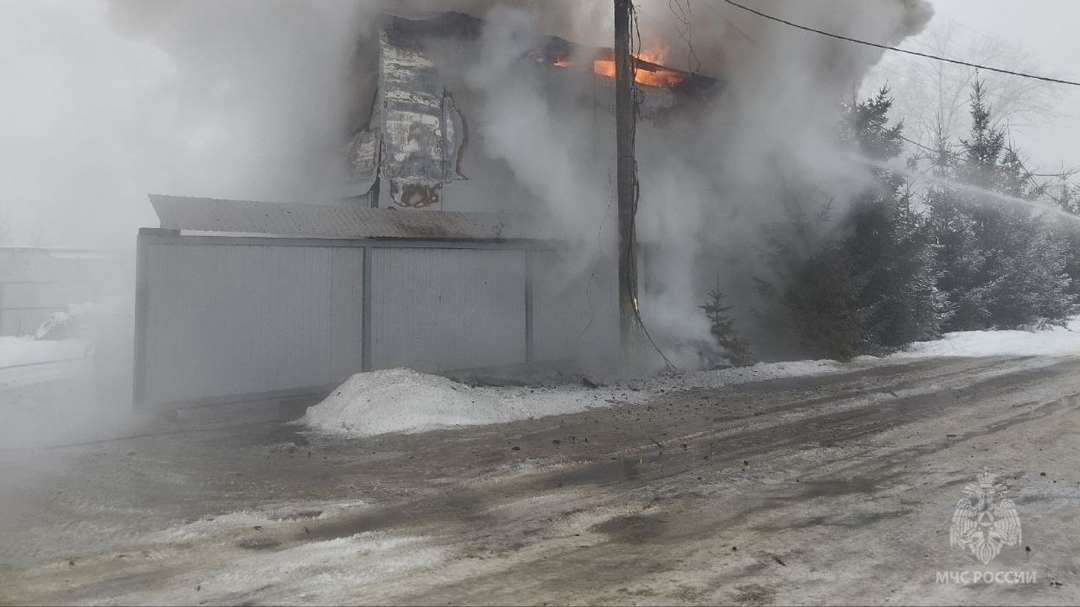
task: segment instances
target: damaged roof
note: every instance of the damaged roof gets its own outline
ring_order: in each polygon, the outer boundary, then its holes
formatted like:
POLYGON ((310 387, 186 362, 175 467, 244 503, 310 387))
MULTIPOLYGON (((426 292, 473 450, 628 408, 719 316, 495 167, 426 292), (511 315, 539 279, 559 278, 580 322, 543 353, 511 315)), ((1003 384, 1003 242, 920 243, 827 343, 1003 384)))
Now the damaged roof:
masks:
POLYGON ((552 233, 539 227, 535 218, 524 215, 395 210, 362 208, 352 205, 296 203, 279 203, 154 195, 149 195, 150 200, 160 220, 161 228, 184 231, 231 233, 334 239, 491 240, 552 240, 552 233))
MULTIPOLYGON (((485 22, 481 19, 453 11, 438 13, 430 13, 425 17, 410 18, 386 14, 378 23, 382 32, 386 34, 393 45, 420 50, 432 39, 447 38, 474 40, 480 38, 485 22)), ((721 79, 662 65, 634 57, 633 61, 637 69, 649 72, 665 72, 678 77, 678 82, 670 87, 674 93, 687 97, 708 97, 718 95, 722 90, 725 82, 721 79)), ((596 59, 614 60, 613 48, 590 48, 557 36, 542 36, 540 45, 530 53, 533 58, 550 66, 573 57, 583 57, 594 55, 596 59)))

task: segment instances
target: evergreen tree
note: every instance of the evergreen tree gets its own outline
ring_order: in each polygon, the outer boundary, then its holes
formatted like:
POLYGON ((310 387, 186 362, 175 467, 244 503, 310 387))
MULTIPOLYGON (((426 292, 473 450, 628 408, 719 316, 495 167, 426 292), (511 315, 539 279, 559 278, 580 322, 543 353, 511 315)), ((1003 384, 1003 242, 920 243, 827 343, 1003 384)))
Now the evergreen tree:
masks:
POLYGON ((735 328, 735 320, 727 314, 733 309, 733 306, 724 304, 724 295, 717 290, 710 292, 708 301, 702 307, 709 321, 711 333, 718 343, 726 352, 733 367, 746 366, 754 363, 754 358, 749 343, 739 336, 735 328))
POLYGON ((887 87, 882 87, 875 96, 845 109, 841 124, 841 132, 840 139, 842 143, 855 148, 863 155, 873 160, 889 160, 899 157, 903 150, 903 122, 899 121, 891 125, 889 113, 892 109, 893 101, 887 87))
POLYGON ((864 279, 856 274, 849 252, 839 242, 829 242, 802 264, 800 270, 784 293, 781 301, 795 327, 800 351, 806 356, 847 361, 859 354, 869 310, 860 307, 860 300, 865 283, 864 279))
MULTIPOLYGON (((767 227, 768 243, 761 256, 769 275, 757 280, 763 306, 755 314, 774 342, 787 343, 780 355, 824 357, 846 360, 858 354, 880 354, 900 349, 915 341, 937 337, 941 331, 1020 327, 1042 323, 1061 324, 1080 309, 1080 222, 1053 221, 1029 201, 1047 201, 1050 195, 1026 168, 1018 151, 1007 144, 1005 133, 993 127, 981 83, 976 83, 971 96, 971 133, 956 145, 939 135, 929 156, 932 184, 924 186, 918 204, 906 179, 885 167, 902 153, 902 124, 890 122, 891 101, 887 89, 847 109, 840 133, 841 140, 874 167, 876 185, 862 194, 838 221, 833 221, 831 202, 815 217, 803 212, 815 193, 790 191, 786 218, 767 227)), ((1066 185, 1054 202, 1066 211, 1080 213, 1080 191, 1066 185)))
POLYGON ((926 201, 931 213, 930 224, 939 246, 937 258, 938 286, 946 296, 949 314, 943 319, 947 330, 963 330, 1016 327, 1042 321, 1061 324, 1076 308, 1075 290, 1068 272, 1067 241, 1063 234, 1056 234, 1035 207, 1024 202, 1037 200, 1045 194, 1045 189, 1035 183, 1016 151, 1006 145, 1004 132, 990 126, 990 110, 984 105, 982 83, 976 83, 971 98, 972 131, 969 137, 961 141, 961 154, 942 152, 936 155, 934 168, 938 175, 957 182, 958 186, 936 187, 927 192, 926 201))
POLYGON ((770 245, 763 257, 773 277, 758 282, 765 303, 758 319, 773 328, 773 333, 789 336, 794 354, 847 360, 859 354, 877 354, 897 350, 916 340, 932 338, 937 332, 942 302, 937 290, 928 223, 913 208, 910 190, 901 174, 882 168, 882 163, 895 160, 903 151, 903 124, 891 124, 889 113, 893 104, 886 88, 877 95, 846 109, 840 132, 841 141, 874 165, 875 184, 832 226, 832 205, 826 205, 815 220, 793 213, 786 224, 772 226, 770 245), (814 239, 791 237, 812 234, 814 239))
POLYGON ((1054 203, 1067 213, 1080 216, 1080 187, 1066 182, 1063 177, 1063 182, 1060 187, 1060 195, 1050 195, 1054 203))
POLYGON ((974 84, 970 102, 971 106, 970 112, 972 123, 970 138, 960 140, 965 162, 957 166, 958 177, 961 182, 988 192, 1001 191, 1004 180, 1001 159, 1002 153, 1005 148, 1005 136, 1004 132, 991 126, 990 111, 984 102, 984 92, 982 82, 977 80, 974 84))
MULTIPOLYGON (((938 295, 933 265, 933 251, 926 222, 913 208, 911 191, 903 177, 897 173, 877 168, 878 187, 858 200, 842 224, 843 245, 852 259, 853 271, 864 284, 856 307, 867 311, 859 348, 861 353, 881 353, 897 350, 914 341, 928 339, 936 335, 942 299, 938 295)), ((891 97, 884 87, 876 96, 849 109, 846 124, 851 125, 851 140, 863 154, 875 160, 893 161, 903 152, 903 122, 890 125, 891 97)))
POLYGON ((861 317, 854 309, 861 286, 852 271, 850 260, 836 245, 831 201, 822 205, 816 214, 807 214, 793 191, 784 218, 766 226, 767 242, 760 256, 768 272, 767 277, 756 277, 757 289, 763 305, 755 311, 762 349, 771 357, 786 358, 809 356, 847 360, 856 354, 861 317))
POLYGON ((938 288, 945 300, 940 320, 945 330, 964 330, 985 328, 991 318, 986 303, 987 294, 982 282, 986 258, 976 231, 976 224, 969 211, 969 205, 958 188, 943 184, 957 181, 959 156, 944 137, 939 136, 935 143, 935 150, 932 156, 932 171, 939 181, 926 190, 924 202, 929 209, 929 227, 936 250, 934 261, 938 288))
POLYGON ((905 189, 886 196, 879 196, 859 202, 847 218, 843 245, 852 259, 854 273, 862 278, 864 285, 858 300, 858 307, 867 311, 866 324, 862 331, 860 353, 879 354, 898 350, 913 342, 932 338, 937 335, 940 315, 943 310, 943 298, 939 295, 934 267, 934 249, 930 241, 928 222, 912 208, 911 192, 905 189))

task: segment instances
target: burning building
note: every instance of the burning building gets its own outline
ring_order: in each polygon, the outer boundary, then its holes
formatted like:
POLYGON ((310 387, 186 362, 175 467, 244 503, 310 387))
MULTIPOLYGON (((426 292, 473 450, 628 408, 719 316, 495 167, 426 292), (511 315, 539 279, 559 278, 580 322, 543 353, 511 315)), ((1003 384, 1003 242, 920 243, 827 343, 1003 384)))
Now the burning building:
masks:
MULTIPOLYGON (((157 411, 228 402, 323 394, 355 372, 396 367, 443 371, 543 363, 582 364, 613 359, 618 347, 616 280, 612 252, 601 243, 583 244, 544 213, 546 206, 503 158, 491 154, 484 125, 489 107, 467 68, 480 60, 485 23, 462 14, 446 14, 423 20, 383 17, 373 37, 375 99, 347 146, 348 174, 342 201, 331 204, 274 203, 151 196, 162 227, 139 233, 135 397, 139 405, 157 411)), ((614 167, 614 70, 611 50, 587 48, 556 37, 540 37, 513 61, 514 69, 532 71, 557 112, 589 113, 591 155, 614 167)), ((656 129, 708 107, 722 87, 718 80, 662 66, 643 53, 637 60, 637 107, 643 129, 656 129)), ((532 145, 523 131, 519 146, 532 145)))
MULTIPOLYGON (((142 405, 155 409, 324 391, 357 370, 405 367, 435 371, 556 361, 603 362, 617 347, 613 90, 608 2, 540 0, 443 0, 440 5, 471 13, 419 17, 432 4, 405 0, 358 3, 299 2, 157 3, 115 0, 127 32, 152 39, 194 80, 187 99, 221 136, 215 154, 194 154, 189 192, 223 191, 233 198, 327 200, 334 203, 289 204, 153 197, 162 226, 139 235, 136 395, 142 405), (331 179, 324 174, 334 158, 349 166, 331 179), (267 38, 266 31, 288 31, 286 38, 267 38), (226 99, 201 93, 223 90, 226 99)), ((671 28, 671 2, 646 0, 637 7, 645 47, 637 53, 638 233, 651 247, 638 265, 642 317, 661 349, 687 366, 701 363, 694 345, 709 341, 709 329, 699 307, 709 289, 721 289, 741 312, 753 308, 762 227, 792 212, 812 212, 813 198, 792 194, 817 191, 840 207, 866 191, 869 172, 853 165, 836 141, 837 110, 882 52, 789 28, 730 7, 685 16, 685 29, 671 28), (649 47, 655 42, 673 47, 672 59, 649 47)), ((932 13, 924 0, 833 0, 811 3, 746 0, 758 10, 826 31, 894 45, 922 28, 932 13)))
MULTIPOLYGON (((473 212, 528 212, 537 208, 532 194, 508 177, 506 167, 484 153, 484 144, 468 125, 484 120, 478 93, 461 75, 461 66, 477 63, 483 22, 467 15, 451 13, 420 21, 386 16, 377 33, 377 91, 369 120, 349 143, 348 155, 351 178, 346 194, 364 207, 473 212)), ((588 48, 557 37, 546 37, 520 60, 520 68, 536 70, 545 90, 558 92, 558 101, 613 114, 615 65, 612 50, 588 48)), ((715 79, 662 66, 663 54, 643 51, 635 61, 638 116, 652 125, 662 125, 674 115, 688 116, 695 106, 705 104, 720 91, 721 83, 715 79)), ((607 115, 595 123, 600 135, 610 131, 607 115)))

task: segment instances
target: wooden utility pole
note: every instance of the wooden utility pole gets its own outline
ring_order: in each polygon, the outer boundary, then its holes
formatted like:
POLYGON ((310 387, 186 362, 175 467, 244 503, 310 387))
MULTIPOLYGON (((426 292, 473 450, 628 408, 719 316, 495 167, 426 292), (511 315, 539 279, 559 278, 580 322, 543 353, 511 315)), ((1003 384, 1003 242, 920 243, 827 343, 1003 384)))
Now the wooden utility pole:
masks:
POLYGON ((633 94, 634 66, 631 54, 631 28, 632 0, 615 0, 615 102, 617 142, 618 265, 619 314, 622 350, 624 357, 631 355, 636 348, 637 298, 636 277, 633 271, 634 219, 637 192, 634 142, 635 114, 633 94))

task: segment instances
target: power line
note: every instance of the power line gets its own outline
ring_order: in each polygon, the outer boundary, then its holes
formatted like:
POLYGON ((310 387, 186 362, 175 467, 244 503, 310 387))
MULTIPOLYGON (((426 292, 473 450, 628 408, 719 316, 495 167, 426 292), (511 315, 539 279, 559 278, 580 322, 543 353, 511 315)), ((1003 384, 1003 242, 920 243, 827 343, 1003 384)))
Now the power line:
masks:
MULTIPOLYGON (((850 42, 941 61, 1016 76, 1075 86, 1080 86, 1080 82, 1074 82, 990 67, 942 57, 869 42, 815 29, 778 18, 745 6, 731 0, 724 0, 726 3, 764 18, 807 31, 850 42)), ((1048 174, 1031 172, 1022 163, 1022 168, 1029 178, 1039 177, 1067 179, 1069 173, 1063 170, 1061 174, 1048 174)), ((932 148, 901 134, 898 138, 927 152, 934 153, 939 152, 932 148)), ((713 4, 706 4, 712 11, 734 27, 713 4)), ((989 38, 987 34, 981 34, 989 38)), ((962 24, 950 19, 955 23, 962 24)))
POLYGON ((876 48, 930 59, 1003 74, 1054 83, 1080 87, 1080 82, 1059 79, 998 68, 973 63, 895 47, 871 42, 824 31, 789 21, 764 13, 731 0, 721 0, 728 4, 766 19, 809 32, 832 38, 876 48))
MULTIPOLYGON (((1015 43, 1004 40, 979 29, 974 28, 957 20, 945 14, 941 14, 942 17, 953 24, 970 32, 978 36, 984 40, 994 43, 1001 48, 1016 49, 1023 50, 1025 56, 1030 58, 1030 54, 1025 50, 1021 49, 1015 43)), ((1060 70, 1065 68, 1055 63, 1044 58, 1042 62, 1052 66, 1060 70)), ((976 47, 970 45, 966 45, 968 49, 977 51, 976 47)))
POLYGON ((707 7, 730 27, 733 29, 749 42, 756 47, 760 45, 755 40, 744 32, 719 11, 713 4, 706 2, 707 7))

